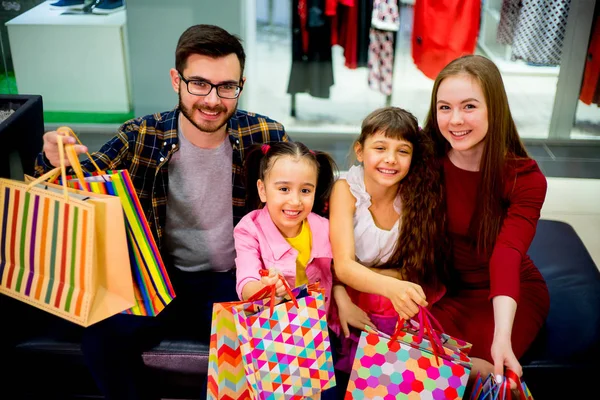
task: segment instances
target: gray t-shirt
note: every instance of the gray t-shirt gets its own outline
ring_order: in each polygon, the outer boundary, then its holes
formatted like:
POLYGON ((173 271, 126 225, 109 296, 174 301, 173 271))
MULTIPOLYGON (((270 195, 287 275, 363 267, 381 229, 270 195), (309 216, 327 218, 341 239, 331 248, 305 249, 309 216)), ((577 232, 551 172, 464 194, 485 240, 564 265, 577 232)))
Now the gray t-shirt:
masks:
POLYGON ((169 185, 165 234, 167 249, 172 258, 175 267, 185 271, 227 271, 235 266, 235 252, 233 236, 232 185, 232 147, 227 137, 217 149, 200 149, 188 141, 179 128, 178 133, 180 149, 172 155, 168 165, 169 185))

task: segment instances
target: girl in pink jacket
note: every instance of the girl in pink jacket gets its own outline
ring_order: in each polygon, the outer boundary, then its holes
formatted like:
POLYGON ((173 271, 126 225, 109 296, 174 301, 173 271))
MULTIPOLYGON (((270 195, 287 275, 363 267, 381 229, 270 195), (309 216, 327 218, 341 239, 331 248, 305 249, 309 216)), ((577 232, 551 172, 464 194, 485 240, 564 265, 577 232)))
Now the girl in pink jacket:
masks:
POLYGON ((278 296, 285 296, 285 288, 277 275, 282 275, 291 287, 318 282, 325 291, 325 303, 328 310, 332 281, 332 254, 329 239, 329 222, 324 216, 327 211, 327 203, 337 168, 332 158, 326 153, 309 150, 304 144, 297 142, 279 142, 258 146, 250 150, 246 159, 247 205, 256 209, 245 216, 234 229, 237 278, 236 290, 240 299, 245 300, 264 287, 275 283, 278 296), (269 275, 262 278, 258 272, 263 269, 269 270, 269 275))

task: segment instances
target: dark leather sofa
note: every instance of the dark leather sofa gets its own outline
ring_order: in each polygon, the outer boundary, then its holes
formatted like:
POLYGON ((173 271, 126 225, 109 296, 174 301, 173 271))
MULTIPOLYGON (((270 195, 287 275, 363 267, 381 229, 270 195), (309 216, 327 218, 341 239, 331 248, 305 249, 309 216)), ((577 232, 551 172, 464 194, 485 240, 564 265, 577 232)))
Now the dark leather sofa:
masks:
MULTIPOLYGON (((594 383, 600 371, 600 273, 580 239, 570 225, 558 221, 541 220, 529 253, 548 283, 551 299, 550 313, 545 327, 528 353, 523 357, 524 377, 536 400, 553 399, 588 399, 588 391, 595 392, 594 383)), ((24 307, 8 297, 0 296, 2 344, 4 349, 0 348, 0 358, 10 375, 0 374, 0 394, 0 398, 13 399, 47 399, 100 398, 97 390, 83 363, 78 341, 82 329, 68 323, 54 324, 50 332, 38 328, 55 318, 31 307, 24 307)), ((184 337, 170 337, 144 355, 145 362, 151 370, 164 398, 175 399, 197 398, 207 370, 208 344, 190 341, 184 337)))

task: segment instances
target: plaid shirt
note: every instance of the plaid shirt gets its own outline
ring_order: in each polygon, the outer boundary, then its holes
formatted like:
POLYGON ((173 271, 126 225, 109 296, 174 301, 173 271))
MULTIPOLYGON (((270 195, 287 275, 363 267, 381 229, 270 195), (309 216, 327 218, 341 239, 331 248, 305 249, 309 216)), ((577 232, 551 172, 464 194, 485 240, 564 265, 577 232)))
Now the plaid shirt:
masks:
MULTIPOLYGON (((120 127, 117 134, 97 152, 91 154, 94 160, 102 170, 128 169, 129 173, 157 244, 161 249, 166 219, 166 212, 168 189, 168 163, 172 155, 180 148, 177 133, 179 111, 177 107, 171 111, 149 115, 128 121, 120 127)), ((246 212, 245 205, 246 190, 243 180, 243 162, 246 150, 251 144, 284 141, 289 141, 284 129, 280 123, 258 114, 238 110, 228 123, 228 135, 233 149, 232 166, 232 190, 233 224, 236 225, 246 212)), ((53 168, 42 151, 37 159, 35 169, 38 176, 53 168)), ((82 167, 88 171, 94 171, 93 164, 88 160, 82 163, 82 167)))

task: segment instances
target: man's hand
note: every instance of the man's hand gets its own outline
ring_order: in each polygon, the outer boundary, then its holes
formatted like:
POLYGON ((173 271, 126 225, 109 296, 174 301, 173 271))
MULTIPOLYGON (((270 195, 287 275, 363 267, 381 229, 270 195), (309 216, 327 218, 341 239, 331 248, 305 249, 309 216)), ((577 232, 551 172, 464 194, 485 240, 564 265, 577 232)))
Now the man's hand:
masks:
MULTIPOLYGON (((60 158, 59 154, 57 137, 59 135, 64 137, 63 142, 65 144, 76 144, 76 139, 71 136, 67 136, 66 133, 57 131, 49 131, 44 134, 43 139, 43 151, 46 157, 50 162, 51 165, 55 167, 60 167, 60 158)), ((82 154, 88 151, 87 147, 82 145, 75 145, 74 147, 77 154, 82 154)), ((71 165, 69 161, 65 155, 64 162, 67 167, 71 165)))

